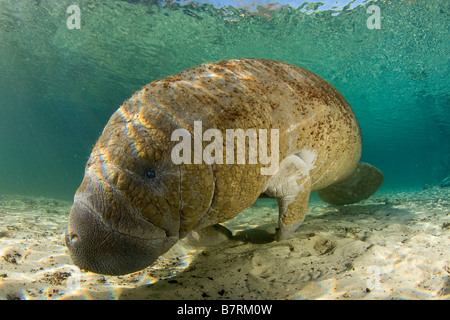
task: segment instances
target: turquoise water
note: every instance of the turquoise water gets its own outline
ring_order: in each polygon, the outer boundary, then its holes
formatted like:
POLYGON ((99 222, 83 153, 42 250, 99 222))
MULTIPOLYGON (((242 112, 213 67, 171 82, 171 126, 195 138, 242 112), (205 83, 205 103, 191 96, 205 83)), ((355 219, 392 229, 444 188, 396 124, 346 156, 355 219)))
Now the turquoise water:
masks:
POLYGON ((450 2, 446 0, 355 1, 344 7, 321 6, 317 3, 288 6, 238 8, 230 6, 220 8, 210 4, 186 5, 168 1, 150 1, 86 0, 72 1, 50 0, 0 0, 0 193, 19 193, 71 200, 83 176, 84 167, 93 146, 110 116, 133 93, 147 83, 204 62, 241 57, 261 57, 284 61, 307 68, 329 81, 344 95, 353 107, 361 125, 363 136, 363 160, 383 170, 385 177, 384 190, 401 190, 437 184, 450 174, 450 90, 449 71, 450 43, 449 28, 450 2), (68 29, 66 22, 71 15, 65 12, 72 3, 78 5, 81 13, 81 29, 68 29), (369 29, 367 8, 373 3, 380 8, 381 29, 369 29))

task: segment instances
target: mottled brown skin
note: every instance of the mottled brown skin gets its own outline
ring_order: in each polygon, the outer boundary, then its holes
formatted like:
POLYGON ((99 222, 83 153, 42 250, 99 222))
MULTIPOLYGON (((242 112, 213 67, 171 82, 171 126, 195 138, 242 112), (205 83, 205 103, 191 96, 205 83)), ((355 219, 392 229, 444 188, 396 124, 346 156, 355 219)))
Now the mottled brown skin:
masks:
MULTIPOLYGON (((66 240, 75 264, 90 271, 107 274, 123 274, 139 270, 149 265, 178 241, 189 233, 230 219, 249 206, 263 193, 278 200, 280 211, 279 228, 276 235, 277 240, 285 238, 300 225, 305 216, 310 192, 324 188, 350 175, 357 167, 361 153, 361 135, 359 125, 349 104, 335 88, 312 72, 286 63, 262 59, 236 59, 204 64, 147 85, 123 104, 112 116, 95 146, 86 167, 84 179, 76 194, 71 212, 66 240), (194 121, 202 121, 204 131, 210 128, 218 129, 225 133, 225 129, 279 129, 279 150, 280 168, 274 176, 262 175, 259 170, 267 165, 255 164, 232 165, 226 164, 174 164, 171 159, 171 150, 179 141, 170 141, 174 129, 185 128, 192 132, 194 121), (149 171, 155 171, 154 179, 147 176, 149 171)), ((211 142, 204 142, 204 147, 211 142)))

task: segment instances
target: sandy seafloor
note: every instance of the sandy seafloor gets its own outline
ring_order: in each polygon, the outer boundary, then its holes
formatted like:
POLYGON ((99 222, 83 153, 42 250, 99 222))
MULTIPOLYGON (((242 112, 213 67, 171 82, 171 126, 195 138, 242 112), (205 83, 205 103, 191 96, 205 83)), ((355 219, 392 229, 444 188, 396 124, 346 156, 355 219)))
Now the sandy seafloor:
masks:
POLYGON ((71 203, 48 199, 6 195, 0 195, 0 299, 340 299, 450 299, 450 188, 433 188, 414 192, 379 193, 358 205, 330 206, 313 197, 304 223, 289 239, 278 242, 271 241, 277 222, 277 203, 270 200, 260 201, 225 224, 234 234, 235 238, 215 247, 192 247, 182 241, 147 269, 126 276, 106 276, 82 272, 72 264, 64 243, 64 234, 71 203))

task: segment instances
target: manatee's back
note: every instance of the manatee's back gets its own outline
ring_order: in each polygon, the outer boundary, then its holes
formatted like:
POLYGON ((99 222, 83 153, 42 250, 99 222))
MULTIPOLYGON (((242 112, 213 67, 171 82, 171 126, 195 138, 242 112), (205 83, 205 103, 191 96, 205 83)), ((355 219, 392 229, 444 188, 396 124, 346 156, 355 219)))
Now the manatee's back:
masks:
MULTIPOLYGON (((361 151, 361 140, 359 127, 353 112, 347 102, 337 90, 324 80, 307 70, 281 62, 263 59, 236 59, 204 64, 152 83, 146 86, 147 103, 152 104, 165 112, 167 116, 176 127, 185 128, 193 133, 194 121, 201 121, 203 132, 208 129, 219 129, 224 135, 224 151, 226 142, 225 129, 268 129, 268 150, 271 150, 270 139, 271 129, 279 129, 279 151, 280 161, 288 155, 307 151, 309 157, 315 157, 314 166, 311 170, 313 189, 320 189, 344 177, 352 172, 358 162, 361 151)), ((208 210, 201 221, 200 226, 224 221, 234 216, 253 203, 264 189, 269 176, 261 175, 261 167, 268 167, 259 163, 255 165, 212 165, 212 172, 214 179, 212 199, 208 210)), ((204 141, 203 148, 212 142, 204 141)))

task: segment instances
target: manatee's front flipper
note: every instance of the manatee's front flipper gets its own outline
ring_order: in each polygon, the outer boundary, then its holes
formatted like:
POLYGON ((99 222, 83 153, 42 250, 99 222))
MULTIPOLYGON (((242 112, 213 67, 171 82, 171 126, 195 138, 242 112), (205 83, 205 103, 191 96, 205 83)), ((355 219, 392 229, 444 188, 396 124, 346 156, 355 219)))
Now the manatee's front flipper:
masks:
POLYGON ((217 224, 195 231, 193 231, 186 236, 188 245, 201 246, 214 246, 224 242, 232 238, 232 232, 225 227, 219 224, 217 224))
POLYGON ((325 202, 336 205, 341 205, 355 203, 368 198, 377 191, 383 182, 384 176, 382 172, 377 168, 366 163, 360 162, 357 168, 350 176, 339 182, 318 191, 319 197, 325 202))
POLYGON ((283 160, 277 173, 270 178, 264 194, 277 200, 279 208, 279 217, 278 228, 274 238, 278 241, 286 238, 299 227, 305 218, 310 192, 311 181, 308 167, 302 159, 295 155, 291 155, 283 160))

